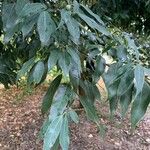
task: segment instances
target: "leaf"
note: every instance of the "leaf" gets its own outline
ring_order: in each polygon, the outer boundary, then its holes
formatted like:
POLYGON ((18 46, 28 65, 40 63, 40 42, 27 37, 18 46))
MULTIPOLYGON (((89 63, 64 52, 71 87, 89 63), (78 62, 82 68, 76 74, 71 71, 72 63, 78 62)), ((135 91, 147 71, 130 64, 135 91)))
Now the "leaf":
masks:
POLYGON ((136 95, 136 96, 142 91, 144 83, 145 76, 144 73, 144 69, 141 65, 137 65, 135 68, 134 72, 135 80, 136 95))
POLYGON ((76 112, 72 109, 70 109, 69 114, 70 117, 76 124, 79 123, 79 118, 76 112))
POLYGON ((110 34, 104 26, 98 24, 91 18, 83 14, 79 13, 78 12, 79 17, 84 21, 88 24, 87 25, 93 29, 95 29, 99 31, 101 33, 107 36, 110 35, 110 34))
POLYGON ((123 95, 121 95, 120 99, 121 113, 123 118, 124 118, 127 111, 132 100, 133 86, 133 82, 131 86, 129 87, 131 88, 128 88, 126 92, 125 91, 123 95))
POLYGON ((61 13, 61 18, 65 23, 70 34, 73 42, 78 45, 79 44, 80 32, 79 25, 77 21, 72 17, 71 16, 69 12, 64 10, 62 10, 61 13))
POLYGON ((150 85, 149 87, 148 83, 145 82, 143 86, 142 90, 136 97, 132 105, 131 112, 131 118, 132 128, 136 128, 135 127, 138 122, 144 115, 147 109, 150 102, 150 85))
POLYGON ((68 119, 66 115, 65 114, 63 121, 60 133, 59 139, 62 150, 68 150, 69 148, 70 139, 69 136, 69 129, 68 125, 69 127, 68 123, 68 119))
POLYGON ((17 76, 17 80, 21 77, 25 75, 29 70, 30 72, 30 70, 33 66, 35 62, 35 58, 34 57, 28 60, 28 61, 24 63, 20 71, 19 71, 17 76))
POLYGON ((88 119, 89 119, 97 124, 98 124, 99 120, 99 117, 98 116, 95 108, 94 105, 92 105, 86 97, 80 97, 80 101, 84 108, 86 112, 88 119))
POLYGON ((23 8, 19 15, 21 18, 24 17, 32 16, 33 15, 38 14, 46 9, 46 6, 40 3, 27 3, 23 8))
POLYGON ((128 43, 128 47, 134 50, 136 55, 136 59, 139 60, 139 52, 137 46, 135 44, 134 39, 130 39, 132 38, 128 35, 130 34, 124 33, 124 35, 128 43))
POLYGON ((37 15, 32 15, 34 16, 29 17, 26 19, 25 20, 23 24, 22 29, 21 28, 23 35, 23 37, 26 37, 32 29, 36 23, 37 21, 37 15))
POLYGON ((98 56, 95 63, 95 70, 93 76, 95 82, 97 82, 102 74, 104 73, 106 65, 106 62, 104 58, 100 56, 98 56))
POLYGON ((77 90, 79 85, 79 81, 81 76, 80 70, 78 69, 78 65, 76 63, 72 62, 71 67, 69 71, 69 75, 70 81, 74 88, 77 90))
POLYGON ((48 71, 50 71, 56 64, 60 56, 59 53, 60 55, 59 50, 55 49, 56 50, 52 50, 48 59, 48 71))
POLYGON ((62 75, 58 75, 52 82, 49 87, 46 94, 45 95, 43 99, 42 106, 42 112, 43 114, 47 112, 50 108, 53 100, 54 95, 60 84, 62 77, 62 75))
POLYGON ((56 29, 56 26, 54 22, 50 16, 49 12, 45 11, 43 11, 42 13, 41 11, 39 18, 38 17, 37 27, 40 38, 40 40, 42 44, 42 45, 46 46, 44 45, 48 45, 48 43, 53 32, 54 33, 56 29))
POLYGON ((38 61, 34 68, 33 74, 34 82, 38 84, 38 82, 39 84, 43 76, 45 68, 43 61, 38 61))
POLYGON ((62 52, 59 59, 58 63, 61 69, 65 76, 68 76, 69 74, 70 66, 71 64, 70 59, 70 55, 68 53, 64 52, 62 52))
POLYGON ((27 0, 17 0, 16 7, 15 5, 16 13, 19 15, 22 10, 26 4, 27 4, 31 1, 27 0))
POLYGON ((15 33, 16 32, 19 30, 18 20, 15 10, 15 4, 8 4, 4 3, 2 12, 3 28, 5 32, 4 41, 6 43, 8 43, 11 39, 15 33))
MULTIPOLYGON (((66 108, 70 100, 71 101, 73 98, 74 94, 70 86, 66 85, 61 85, 58 89, 54 97, 54 104, 51 106, 56 108, 54 109, 56 109, 58 114, 62 114, 67 108, 66 108)), ((50 115, 51 117, 51 114, 50 115)))
POLYGON ((68 48, 67 51, 69 53, 75 64, 77 64, 79 72, 80 70, 81 72, 81 63, 79 55, 77 52, 77 50, 72 48, 68 48))
POLYGON ((122 94, 126 93, 127 90, 128 92, 128 90, 131 86, 132 84, 133 86, 134 74, 133 70, 128 70, 130 71, 126 71, 124 75, 121 77, 121 81, 120 81, 117 93, 118 96, 124 95, 122 94))
POLYGON ((90 9, 82 4, 81 5, 94 19, 96 19, 97 22, 104 26, 105 24, 104 23, 97 14, 93 13, 90 9))
POLYGON ((110 106, 111 115, 113 115, 117 108, 119 97, 118 98, 117 94, 119 83, 119 81, 117 81, 111 85, 107 88, 108 92, 108 98, 110 106))
POLYGON ((61 129, 63 121, 63 115, 59 115, 61 116, 56 117, 51 123, 47 129, 47 130, 45 134, 44 139, 43 150, 50 150, 52 148, 56 141, 58 136, 59 136, 61 129))
POLYGON ((121 45, 117 47, 117 56, 119 59, 120 60, 123 62, 125 62, 127 59, 127 49, 125 49, 125 47, 121 45))

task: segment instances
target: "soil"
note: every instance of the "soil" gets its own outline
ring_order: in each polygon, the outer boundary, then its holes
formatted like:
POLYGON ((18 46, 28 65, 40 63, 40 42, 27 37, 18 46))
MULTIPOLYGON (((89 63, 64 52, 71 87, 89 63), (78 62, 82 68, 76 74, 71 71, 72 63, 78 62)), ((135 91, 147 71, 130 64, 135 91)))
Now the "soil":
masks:
MULTIPOLYGON (((1 88, 0 91, 0 150, 42 150, 42 141, 38 139, 38 134, 41 126, 44 119, 40 112, 42 98, 46 90, 46 86, 41 86, 30 92, 26 92, 21 88, 13 87, 8 90, 1 88)), ((106 93, 103 87, 102 83, 100 83, 100 88, 102 93, 102 102, 97 104, 97 108, 99 112, 102 112, 101 119, 102 124, 106 126, 106 132, 104 137, 102 138, 97 131, 96 125, 87 119, 83 110, 80 113, 80 123, 76 124, 72 123, 70 126, 71 136, 71 141, 69 150, 150 150, 150 111, 148 111, 143 120, 139 123, 137 128, 132 134, 129 119, 129 114, 122 122, 119 112, 114 116, 113 122, 109 117, 108 104, 104 101, 106 98, 106 93)))

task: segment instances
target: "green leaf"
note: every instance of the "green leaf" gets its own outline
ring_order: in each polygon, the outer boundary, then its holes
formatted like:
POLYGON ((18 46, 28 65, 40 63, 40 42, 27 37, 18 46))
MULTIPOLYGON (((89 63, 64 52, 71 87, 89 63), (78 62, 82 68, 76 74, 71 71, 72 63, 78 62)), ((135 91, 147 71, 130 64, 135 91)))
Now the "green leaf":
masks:
POLYGON ((26 19, 25 20, 23 24, 22 29, 21 28, 23 35, 23 37, 26 37, 33 28, 37 21, 37 15, 32 15, 34 16, 29 17, 26 19))
POLYGON ((150 88, 149 84, 145 82, 143 86, 142 90, 136 97, 133 103, 131 110, 131 118, 132 128, 136 128, 135 127, 138 122, 144 115, 147 109, 150 102, 150 88))
POLYGON ((66 85, 61 85, 58 89, 56 93, 54 98, 54 102, 53 106, 56 108, 58 113, 61 114, 63 113, 67 106, 69 102, 70 101, 74 98, 73 97, 74 94, 70 86, 66 85))
POLYGON ((76 44, 78 45, 79 44, 80 32, 79 25, 77 21, 72 17, 71 16, 69 12, 65 10, 62 10, 61 13, 61 18, 65 23, 69 32, 71 36, 72 41, 76 44))
POLYGON ((81 5, 94 19, 96 19, 97 22, 104 26, 105 24, 104 23, 97 14, 93 13, 90 9, 82 4, 81 5))
POLYGON ((22 10, 26 4, 27 4, 31 1, 27 0, 17 0, 15 10, 16 8, 16 13, 19 15, 22 10))
POLYGON ((67 51, 70 55, 75 64, 77 64, 79 72, 80 70, 81 72, 81 63, 79 55, 77 52, 77 50, 72 48, 67 48, 67 51))
POLYGON ((35 62, 35 58, 34 57, 28 60, 28 61, 24 63, 20 71, 19 71, 17 76, 17 80, 21 77, 25 75, 29 70, 30 72, 30 70, 33 66, 35 62))
POLYGON ((135 39, 130 39, 132 38, 128 35, 130 34, 124 33, 125 39, 126 39, 128 43, 128 47, 134 50, 136 55, 136 59, 139 60, 139 52, 134 40, 135 39))
POLYGON ((42 113, 46 113, 50 108, 53 100, 54 95, 58 88, 60 84, 62 77, 62 75, 58 75, 52 82, 49 87, 48 90, 43 99, 42 106, 42 113))
POLYGON ((47 129, 46 133, 45 134, 44 139, 43 150, 50 150, 52 148, 56 141, 60 133, 62 127, 63 119, 63 115, 59 115, 61 116, 56 117, 51 123, 47 129))
POLYGON ((106 65, 106 62, 104 58, 100 56, 98 56, 95 63, 95 70, 93 76, 95 82, 97 82, 102 74, 104 73, 106 65))
POLYGON ((95 29, 99 31, 101 33, 107 36, 110 35, 110 34, 104 26, 98 24, 91 18, 83 14, 79 13, 78 12, 79 17, 84 21, 88 24, 87 25, 93 29, 95 29))
POLYGON ((134 74, 133 70, 129 70, 128 72, 127 70, 121 78, 121 80, 118 87, 117 95, 120 96, 124 94, 124 92, 125 94, 127 90, 128 92, 129 87, 130 89, 132 84, 133 86, 134 74))
POLYGON ((50 71, 56 64, 60 56, 59 54, 60 54, 59 50, 55 49, 53 50, 52 50, 48 59, 48 71, 50 71))
POLYGON ((117 94, 119 83, 119 81, 117 81, 115 82, 107 88, 108 92, 108 98, 110 106, 111 115, 113 115, 117 108, 118 103, 119 99, 119 96, 118 98, 117 94))
POLYGON ((120 99, 121 113, 123 118, 124 118, 127 111, 132 100, 133 88, 133 82, 131 86, 129 87, 131 88, 127 88, 129 89, 125 92, 123 93, 125 94, 121 95, 120 99))
POLYGON ((56 29, 56 26, 49 13, 50 12, 44 11, 40 14, 40 15, 38 19, 37 26, 38 31, 40 38, 40 42, 41 40, 42 45, 44 45, 44 46, 49 44, 50 36, 51 38, 52 33, 54 33, 56 29))
POLYGON ((67 115, 65 115, 63 121, 60 133, 59 139, 62 150, 68 150, 69 148, 70 139, 69 136, 69 129, 68 125, 69 127, 67 115))
POLYGON ((69 74, 70 66, 71 64, 70 59, 70 55, 66 52, 62 52, 59 59, 58 63, 65 76, 68 76, 69 74))
POLYGON ((79 68, 78 70, 78 65, 76 63, 72 62, 71 67, 69 71, 69 75, 70 81, 75 89, 77 90, 78 88, 81 75, 79 68))
POLYGON ((33 74, 34 82, 38 84, 38 82, 39 84, 43 76, 45 68, 43 61, 38 61, 34 68, 33 74))
POLYGON ((70 117, 76 124, 79 123, 79 118, 76 112, 72 109, 70 109, 69 114, 70 117))
POLYGON ((135 68, 134 72, 135 80, 136 95, 136 96, 142 91, 144 83, 145 76, 144 73, 144 69, 141 65, 137 65, 135 68))
POLYGON ((31 16, 37 14, 38 14, 46 9, 46 6, 40 3, 27 3, 23 8, 19 15, 21 17, 26 17, 31 16))
POLYGON ((98 124, 99 120, 99 117, 98 116, 95 108, 94 105, 91 104, 87 98, 88 97, 80 97, 80 101, 84 108, 86 112, 88 119, 89 119, 97 124, 98 124))

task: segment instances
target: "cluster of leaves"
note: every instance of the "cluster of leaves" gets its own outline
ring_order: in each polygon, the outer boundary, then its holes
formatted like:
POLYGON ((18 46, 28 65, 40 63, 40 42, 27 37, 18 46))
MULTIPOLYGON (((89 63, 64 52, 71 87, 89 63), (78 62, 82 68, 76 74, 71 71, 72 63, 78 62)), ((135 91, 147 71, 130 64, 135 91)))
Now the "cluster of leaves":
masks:
MULTIPOLYGON (((94 103, 96 100, 100 100, 100 94, 96 84, 100 77, 103 77, 108 91, 108 98, 110 105, 111 114, 113 115, 117 107, 117 104, 120 103, 122 110, 123 118, 130 104, 132 104, 131 117, 132 126, 135 127, 138 121, 142 118, 146 111, 150 100, 150 85, 146 77, 150 75, 150 70, 139 64, 140 60, 139 46, 136 45, 133 39, 128 33, 122 32, 112 34, 100 17, 92 12, 89 8, 79 3, 75 0, 73 2, 69 1, 57 1, 57 3, 45 1, 38 2, 26 0, 17 0, 17 2, 3 3, 2 17, 4 36, 3 45, 13 45, 13 49, 8 48, 8 50, 14 56, 18 50, 20 55, 16 55, 15 59, 18 61, 21 68, 17 74, 17 81, 23 76, 27 76, 27 84, 36 86, 40 84, 45 80, 48 73, 55 66, 60 74, 51 83, 44 97, 42 105, 42 114, 49 114, 47 119, 43 125, 40 135, 44 140, 43 150, 58 149, 59 145, 61 146, 63 150, 67 150, 69 146, 69 129, 68 127, 71 120, 77 123, 79 122, 78 115, 71 107, 75 99, 79 99, 85 110, 88 118, 96 123, 99 129, 101 127, 94 103), (108 65, 103 57, 103 53, 106 53, 111 56, 114 60, 113 64, 108 65), (63 76, 67 77, 70 82, 62 83, 61 81, 63 76), (134 56, 137 62, 132 62, 134 56), (110 68, 106 68, 107 64, 110 68)), ((12 69, 13 73, 16 69, 12 69)))

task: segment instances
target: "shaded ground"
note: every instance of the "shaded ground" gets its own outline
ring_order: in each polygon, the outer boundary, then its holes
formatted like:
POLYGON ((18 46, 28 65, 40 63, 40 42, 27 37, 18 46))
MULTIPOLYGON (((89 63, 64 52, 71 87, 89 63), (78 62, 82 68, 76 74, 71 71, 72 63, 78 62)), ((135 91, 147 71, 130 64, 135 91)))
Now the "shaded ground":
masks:
MULTIPOLYGON (((41 116, 40 109, 42 96, 43 96, 45 91, 45 87, 40 87, 34 90, 30 96, 28 93, 23 93, 21 89, 15 87, 9 90, 0 89, 0 150, 42 150, 42 142, 37 139, 38 133, 43 121, 43 117, 41 116)), ((150 150, 150 117, 148 112, 144 119, 139 125, 133 135, 131 135, 129 123, 128 119, 126 119, 122 122, 119 114, 116 115, 112 123, 109 118, 108 105, 102 101, 102 104, 97 106, 102 113, 102 117, 101 121, 106 125, 107 129, 106 135, 104 139, 100 138, 95 125, 91 122, 86 119, 84 112, 81 112, 80 117, 80 122, 78 125, 74 124, 71 125, 71 139, 70 150, 150 150)))

